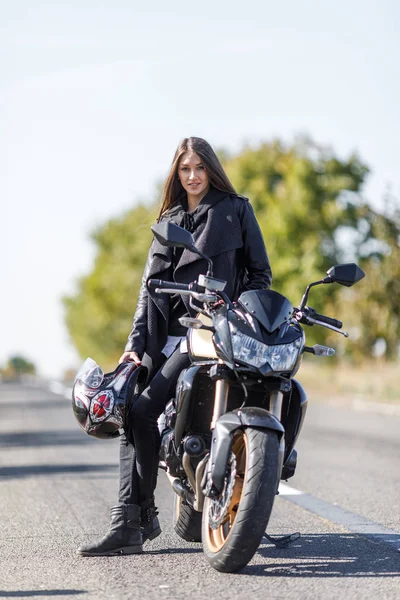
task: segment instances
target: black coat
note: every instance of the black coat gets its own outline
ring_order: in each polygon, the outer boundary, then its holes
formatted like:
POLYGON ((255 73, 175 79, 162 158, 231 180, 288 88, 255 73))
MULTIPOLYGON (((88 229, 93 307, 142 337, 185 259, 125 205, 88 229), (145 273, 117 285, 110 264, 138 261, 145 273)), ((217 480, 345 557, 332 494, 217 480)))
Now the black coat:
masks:
MULTIPOLYGON (((251 289, 265 289, 271 286, 271 270, 262 234, 249 201, 243 197, 217 190, 213 187, 202 200, 193 214, 194 219, 193 234, 197 248, 213 260, 213 276, 228 281, 224 291, 232 300, 236 300, 243 291, 251 289)), ((146 355, 146 364, 151 366, 158 362, 161 352, 167 341, 170 299, 168 294, 157 294, 147 288, 147 280, 151 278, 187 283, 197 280, 199 274, 205 274, 207 270, 207 261, 185 248, 174 270, 172 266, 172 248, 163 246, 157 240, 153 239, 144 271, 137 306, 125 351, 134 351, 142 358, 146 355)), ((169 220, 182 226, 185 211, 182 204, 178 204, 164 213, 162 220, 169 220)), ((188 296, 181 296, 189 313, 193 315, 188 296)))

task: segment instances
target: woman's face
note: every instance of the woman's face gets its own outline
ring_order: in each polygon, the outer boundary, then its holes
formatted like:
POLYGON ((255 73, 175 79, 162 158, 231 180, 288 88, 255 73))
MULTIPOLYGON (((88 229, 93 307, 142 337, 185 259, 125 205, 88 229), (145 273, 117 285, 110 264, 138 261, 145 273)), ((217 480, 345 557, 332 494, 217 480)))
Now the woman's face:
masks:
POLYGON ((182 155, 178 168, 178 176, 182 185, 189 197, 193 197, 199 201, 205 196, 209 189, 209 178, 205 166, 200 158, 196 153, 189 151, 182 155))

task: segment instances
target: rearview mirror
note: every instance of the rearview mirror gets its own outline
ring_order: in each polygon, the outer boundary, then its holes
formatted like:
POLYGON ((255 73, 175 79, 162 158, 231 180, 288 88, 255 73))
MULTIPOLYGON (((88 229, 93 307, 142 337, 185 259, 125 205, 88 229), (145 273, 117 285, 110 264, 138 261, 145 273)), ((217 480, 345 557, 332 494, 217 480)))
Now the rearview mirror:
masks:
POLYGON ((327 272, 328 275, 331 281, 347 287, 350 287, 362 279, 366 275, 359 266, 354 263, 349 263, 347 264, 342 264, 331 267, 327 272))
POLYGON ((163 246, 176 247, 181 247, 191 249, 194 245, 194 240, 192 234, 188 231, 171 222, 161 222, 151 227, 155 237, 163 246))
POLYGON ((331 267, 327 272, 328 276, 321 280, 312 283, 308 285, 299 306, 299 310, 303 310, 307 303, 309 293, 311 288, 317 285, 325 284, 338 283, 343 286, 350 287, 362 279, 366 274, 354 263, 349 263, 347 264, 342 264, 331 267))

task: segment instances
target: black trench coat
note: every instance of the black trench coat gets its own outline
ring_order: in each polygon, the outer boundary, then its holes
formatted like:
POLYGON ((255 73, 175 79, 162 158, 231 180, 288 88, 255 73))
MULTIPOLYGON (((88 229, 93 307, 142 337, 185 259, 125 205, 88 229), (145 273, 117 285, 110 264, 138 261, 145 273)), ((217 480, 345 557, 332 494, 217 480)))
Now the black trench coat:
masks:
MULTIPOLYGON (((227 281, 225 291, 231 300, 236 300, 243 291, 251 289, 269 289, 272 279, 270 265, 262 234, 249 201, 244 197, 226 193, 212 188, 203 199, 194 213, 194 230, 193 235, 197 247, 213 260, 213 276, 227 281)), ((132 328, 124 351, 135 351, 142 359, 146 358, 146 363, 150 369, 159 361, 160 354, 167 341, 168 333, 169 309, 170 296, 166 294, 158 294, 147 288, 147 280, 151 278, 187 283, 197 280, 199 274, 206 274, 208 262, 185 248, 174 270, 172 266, 172 248, 163 246, 154 238, 149 251, 132 328)), ((162 220, 169 220, 181 226, 183 220, 184 210, 182 204, 178 204, 164 213, 162 220)), ((190 314, 194 315, 187 296, 181 297, 190 314)))

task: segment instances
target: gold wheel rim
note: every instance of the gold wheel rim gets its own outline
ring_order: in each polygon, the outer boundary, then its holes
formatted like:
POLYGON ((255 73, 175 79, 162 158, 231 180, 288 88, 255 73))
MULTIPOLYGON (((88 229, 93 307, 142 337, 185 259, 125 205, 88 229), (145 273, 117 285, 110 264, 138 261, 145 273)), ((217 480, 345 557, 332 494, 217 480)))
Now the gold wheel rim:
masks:
POLYGON ((206 526, 206 534, 208 545, 213 552, 219 552, 226 543, 234 525, 236 519, 238 507, 241 500, 243 490, 243 486, 246 476, 248 450, 246 437, 243 430, 238 430, 235 435, 232 447, 232 451, 235 455, 237 463, 237 469, 232 497, 224 520, 219 527, 215 529, 211 529, 208 518, 208 508, 205 517, 207 521, 206 526))

